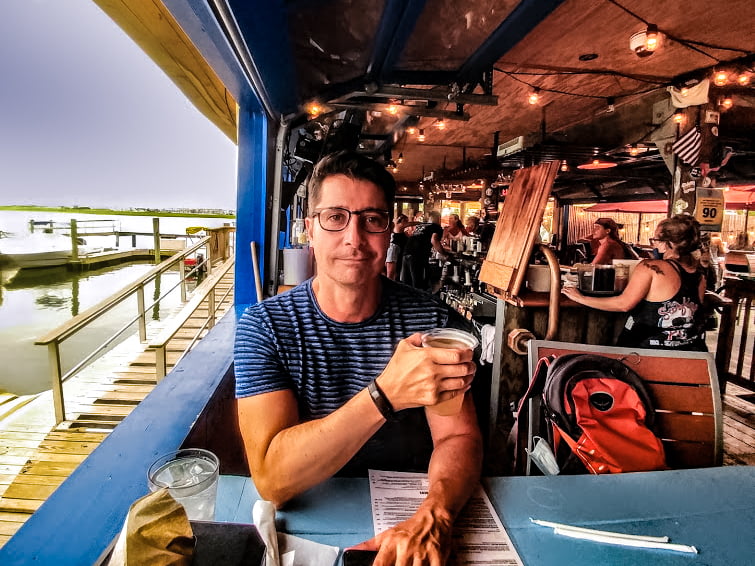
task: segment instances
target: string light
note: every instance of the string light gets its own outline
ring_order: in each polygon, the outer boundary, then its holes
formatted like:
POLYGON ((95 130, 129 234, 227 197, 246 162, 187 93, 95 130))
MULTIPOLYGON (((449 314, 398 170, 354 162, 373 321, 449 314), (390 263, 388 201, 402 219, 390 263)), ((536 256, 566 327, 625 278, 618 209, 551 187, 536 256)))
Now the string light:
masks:
POLYGON ((566 160, 563 160, 561 164, 560 169, 562 172, 566 172, 569 171, 569 166, 566 160))
POLYGON ((444 120, 442 119, 436 122, 436 126, 439 130, 443 130, 446 128, 446 124, 444 120))
POLYGON ((658 48, 659 44, 659 37, 657 25, 649 24, 646 31, 645 47, 648 51, 653 52, 658 48))
POLYGON ((629 149, 629 152, 630 156, 637 156, 639 153, 639 149, 636 144, 632 144, 629 149))
POLYGON ((315 117, 319 115, 323 112, 323 107, 316 101, 311 101, 305 105, 305 110, 310 117, 315 117))
POLYGON ((398 107, 394 104, 390 104, 387 109, 388 113, 392 115, 396 115, 399 111, 398 107))
POLYGON ((539 93, 540 89, 535 87, 533 91, 529 93, 528 98, 528 102, 530 105, 534 105, 538 104, 540 97, 539 93))
POLYGON ((402 164, 404 161, 403 153, 401 152, 400 151, 397 161, 400 164, 402 164))
POLYGON ((751 78, 750 74, 746 72, 743 72, 738 75, 736 80, 739 85, 741 86, 745 86, 749 85, 751 78))
POLYGON ((684 114, 681 112, 676 112, 673 116, 673 121, 678 124, 680 124, 684 122, 685 118, 684 114))
POLYGON ((412 127, 407 128, 407 132, 409 135, 413 135, 416 134, 417 130, 417 128, 416 128, 412 126, 412 127))
POLYGON ((420 142, 424 142, 425 140, 425 136, 424 129, 419 129, 418 140, 420 142))
POLYGON ((726 96, 719 99, 719 106, 727 110, 733 107, 733 100, 730 96, 726 96))
POLYGON ((723 86, 727 84, 728 80, 728 73, 724 71, 715 71, 714 74, 713 81, 716 86, 723 86))

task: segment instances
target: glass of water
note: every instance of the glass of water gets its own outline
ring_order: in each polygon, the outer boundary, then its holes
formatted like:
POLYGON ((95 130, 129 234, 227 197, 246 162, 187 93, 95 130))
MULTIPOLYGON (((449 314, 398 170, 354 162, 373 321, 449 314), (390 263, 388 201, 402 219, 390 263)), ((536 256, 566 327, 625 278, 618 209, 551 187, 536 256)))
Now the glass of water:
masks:
POLYGON ((149 488, 153 492, 163 488, 168 488, 170 495, 185 508, 188 518, 192 520, 213 521, 214 519, 219 470, 219 458, 208 450, 191 448, 193 449, 182 449, 160 456, 150 467, 148 473, 149 488))

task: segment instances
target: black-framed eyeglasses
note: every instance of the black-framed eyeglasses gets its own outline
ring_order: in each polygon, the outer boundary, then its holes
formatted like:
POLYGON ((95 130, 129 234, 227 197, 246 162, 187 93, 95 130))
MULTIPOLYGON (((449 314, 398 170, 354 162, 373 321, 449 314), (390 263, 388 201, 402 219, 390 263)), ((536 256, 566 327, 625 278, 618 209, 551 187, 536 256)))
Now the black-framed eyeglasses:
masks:
POLYGON ((390 225, 390 211, 381 209, 371 208, 359 210, 350 210, 340 207, 330 207, 315 210, 312 216, 317 216, 321 227, 324 230, 334 232, 344 230, 348 225, 353 215, 359 216, 360 225, 366 232, 373 233, 382 233, 387 231, 390 225))
POLYGON ((649 238, 649 242, 651 245, 655 245, 660 243, 664 243, 666 241, 658 238, 649 238))

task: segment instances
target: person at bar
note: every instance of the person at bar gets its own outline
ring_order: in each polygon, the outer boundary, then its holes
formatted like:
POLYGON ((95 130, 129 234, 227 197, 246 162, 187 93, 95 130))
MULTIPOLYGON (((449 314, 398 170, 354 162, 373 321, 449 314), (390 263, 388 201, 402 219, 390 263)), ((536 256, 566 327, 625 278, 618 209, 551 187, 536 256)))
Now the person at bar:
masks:
POLYGON ((408 236, 405 232, 406 228, 413 225, 405 214, 399 214, 394 221, 393 229, 389 246, 386 258, 386 276, 391 279, 396 280, 401 272, 401 267, 403 260, 403 255, 408 236))
POLYGON ((699 223, 689 215, 677 215, 659 222, 650 242, 662 259, 641 261, 637 266, 626 288, 620 295, 612 297, 587 297, 576 288, 564 287, 561 292, 574 301, 595 309, 618 312, 631 312, 617 343, 618 346, 703 351, 707 351, 704 334, 705 324, 705 315, 702 307, 706 284, 705 278, 695 254, 700 249, 700 234, 699 223))
POLYGON ((422 348, 421 333, 435 327, 467 328, 466 321, 433 296, 381 276, 391 230, 390 212, 394 201, 395 181, 381 165, 357 153, 343 152, 325 157, 315 168, 309 183, 309 208, 305 226, 317 263, 317 276, 289 291, 249 307, 238 322, 235 349, 236 392, 239 422, 252 477, 261 496, 279 506, 334 475, 366 475, 367 470, 428 471, 429 492, 413 517, 361 544, 361 548, 378 550, 378 564, 443 564, 448 553, 453 522, 478 482, 481 470, 482 442, 470 388, 476 370, 471 349, 422 348), (464 394, 461 410, 455 415, 441 416, 431 411, 433 405, 464 394))
POLYGON ((619 225, 611 218, 599 218, 595 221, 591 238, 591 245, 596 247, 595 251, 595 255, 591 263, 594 265, 611 265, 613 259, 637 259, 636 254, 630 253, 628 246, 619 238, 619 225))

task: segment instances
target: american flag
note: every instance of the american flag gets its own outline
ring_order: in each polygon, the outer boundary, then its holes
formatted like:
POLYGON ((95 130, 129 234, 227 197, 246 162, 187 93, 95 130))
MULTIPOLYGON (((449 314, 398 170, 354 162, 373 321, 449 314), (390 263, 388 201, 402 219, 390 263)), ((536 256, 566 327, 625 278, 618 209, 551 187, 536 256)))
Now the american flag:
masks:
POLYGON ((674 143, 672 147, 673 152, 686 164, 692 166, 697 165, 701 149, 701 134, 697 126, 694 126, 674 143))

